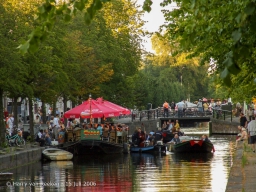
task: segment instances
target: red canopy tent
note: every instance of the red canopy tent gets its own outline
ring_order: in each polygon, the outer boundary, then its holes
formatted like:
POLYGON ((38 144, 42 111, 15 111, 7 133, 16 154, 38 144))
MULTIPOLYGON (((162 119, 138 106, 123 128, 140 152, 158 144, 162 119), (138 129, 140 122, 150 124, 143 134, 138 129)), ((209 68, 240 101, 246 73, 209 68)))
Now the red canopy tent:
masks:
POLYGON ((104 105, 95 100, 91 99, 88 99, 88 100, 68 111, 64 113, 64 117, 67 118, 81 118, 79 117, 86 118, 99 118, 106 117, 104 118, 118 116, 120 115, 120 112, 116 109, 111 108, 104 105))
POLYGON ((114 110, 116 110, 120 112, 120 114, 124 114, 126 115, 131 114, 131 111, 128 109, 113 103, 109 101, 105 100, 101 97, 99 98, 97 98, 96 101, 105 106, 114 110))

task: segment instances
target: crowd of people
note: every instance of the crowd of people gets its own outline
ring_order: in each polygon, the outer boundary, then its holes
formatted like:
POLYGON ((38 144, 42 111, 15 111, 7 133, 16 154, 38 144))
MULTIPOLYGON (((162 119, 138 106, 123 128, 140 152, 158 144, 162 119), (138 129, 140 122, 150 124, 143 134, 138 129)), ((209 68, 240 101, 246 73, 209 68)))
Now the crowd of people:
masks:
MULTIPOLYGON (((250 146, 252 151, 255 153, 256 145, 256 123, 254 111, 256 111, 256 110, 253 109, 252 112, 247 113, 247 117, 244 113, 240 112, 240 124, 238 127, 239 132, 238 136, 236 140, 236 144, 235 147, 237 147, 238 142, 241 141, 247 141, 250 146), (247 118, 248 116, 248 120, 247 118)), ((250 110, 249 111, 253 108, 252 107, 248 109, 250 110)))
POLYGON ((173 101, 169 104, 166 100, 163 104, 163 111, 164 117, 168 117, 170 112, 172 115, 176 115, 177 114, 179 118, 184 116, 186 113, 186 112, 191 110, 192 108, 200 113, 201 112, 211 112, 213 108, 219 108, 221 104, 220 102, 216 102, 213 100, 209 101, 204 98, 203 98, 193 103, 183 100, 177 103, 176 103, 173 101), (189 106, 189 105, 193 105, 194 106, 189 106))

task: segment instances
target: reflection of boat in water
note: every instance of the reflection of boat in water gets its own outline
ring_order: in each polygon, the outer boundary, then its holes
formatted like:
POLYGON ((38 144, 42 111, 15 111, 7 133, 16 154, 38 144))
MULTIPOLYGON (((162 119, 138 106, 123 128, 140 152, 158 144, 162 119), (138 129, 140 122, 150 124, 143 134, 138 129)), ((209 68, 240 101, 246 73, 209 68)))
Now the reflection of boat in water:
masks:
POLYGON ((210 161, 213 157, 213 153, 176 153, 172 154, 172 159, 176 162, 184 161, 189 162, 205 162, 210 161))
POLYGON ((42 152, 44 157, 49 160, 55 161, 64 160, 71 160, 73 158, 73 154, 67 151, 61 149, 55 148, 50 148, 43 150, 43 152, 42 152))
POLYGON ((51 161, 49 164, 50 168, 53 168, 64 169, 62 168, 67 169, 73 169, 73 162, 71 161, 51 161))

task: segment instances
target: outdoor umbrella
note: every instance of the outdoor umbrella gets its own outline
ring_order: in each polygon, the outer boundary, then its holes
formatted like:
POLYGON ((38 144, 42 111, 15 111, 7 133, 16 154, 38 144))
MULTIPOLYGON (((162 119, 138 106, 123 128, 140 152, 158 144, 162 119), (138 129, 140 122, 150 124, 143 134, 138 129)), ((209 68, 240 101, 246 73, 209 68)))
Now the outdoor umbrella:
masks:
POLYGON ((100 97, 100 98, 95 99, 98 100, 96 101, 103 105, 112 109, 115 110, 119 111, 120 113, 126 115, 131 114, 131 111, 130 110, 119 105, 113 103, 109 101, 105 100, 104 99, 100 97))
POLYGON ((88 99, 88 100, 68 111, 64 113, 64 117, 67 118, 81 118, 79 117, 86 118, 100 118, 104 117, 106 118, 110 117, 119 116, 120 114, 120 112, 115 109, 111 108, 108 107, 102 104, 101 104, 95 100, 91 99, 88 99))

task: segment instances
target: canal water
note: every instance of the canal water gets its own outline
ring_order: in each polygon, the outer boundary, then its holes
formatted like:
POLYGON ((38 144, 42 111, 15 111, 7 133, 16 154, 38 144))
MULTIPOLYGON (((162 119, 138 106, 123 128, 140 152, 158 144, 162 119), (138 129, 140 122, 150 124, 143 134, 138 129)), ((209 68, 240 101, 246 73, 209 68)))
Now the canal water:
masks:
MULTIPOLYGON (((12 171, 14 175, 13 181, 6 183, 0 183, 0 191, 43 191, 48 192, 63 191, 91 191, 96 192, 100 191, 119 192, 124 192, 139 191, 146 192, 165 191, 163 192, 171 191, 196 192, 200 191, 207 192, 224 192, 226 188, 229 172, 232 165, 233 151, 235 136, 213 136, 209 138, 213 143, 216 150, 214 154, 177 154, 169 153, 165 156, 155 156, 148 154, 141 154, 113 155, 109 156, 103 155, 98 156, 76 157, 71 161, 47 162, 39 162, 18 168, 12 171)), ((207 126, 203 127, 181 129, 187 134, 195 137, 208 132, 207 126)))

